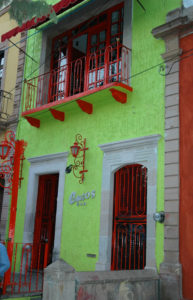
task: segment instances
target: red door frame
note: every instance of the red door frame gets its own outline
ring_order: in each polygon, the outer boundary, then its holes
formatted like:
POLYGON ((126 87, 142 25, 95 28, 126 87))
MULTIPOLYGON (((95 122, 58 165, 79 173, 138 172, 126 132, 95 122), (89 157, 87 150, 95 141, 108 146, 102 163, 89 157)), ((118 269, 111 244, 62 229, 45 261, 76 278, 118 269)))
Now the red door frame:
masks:
POLYGON ((144 269, 145 265, 146 249, 146 229, 147 195, 147 169, 141 165, 135 165, 137 164, 123 167, 116 172, 114 176, 115 180, 114 193, 113 231, 112 238, 112 251, 111 270, 117 270, 144 269))
MULTIPOLYGON (((38 253, 36 250, 40 249, 37 247, 42 243, 47 243, 48 255, 47 260, 47 264, 51 263, 52 256, 52 252, 54 244, 55 225, 56 209, 56 204, 58 188, 58 180, 59 174, 49 174, 47 175, 43 175, 39 176, 38 196, 37 197, 36 212, 34 230, 34 237, 33 241, 34 249, 33 262, 33 266, 36 266, 38 259, 38 253)), ((43 257, 41 257, 42 261, 41 260, 40 264, 42 268, 44 264, 43 257)))

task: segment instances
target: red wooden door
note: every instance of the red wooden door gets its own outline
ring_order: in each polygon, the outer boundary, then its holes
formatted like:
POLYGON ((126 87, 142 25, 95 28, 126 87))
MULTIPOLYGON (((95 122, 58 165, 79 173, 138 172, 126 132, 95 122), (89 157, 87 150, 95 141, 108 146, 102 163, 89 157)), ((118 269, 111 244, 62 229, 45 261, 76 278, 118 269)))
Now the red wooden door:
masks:
POLYGON ((45 246, 45 243, 48 243, 48 258, 47 265, 52 261, 52 252, 54 244, 55 225, 56 207, 56 203, 58 187, 58 174, 50 174, 48 175, 43 175, 39 176, 39 184, 37 201, 36 210, 35 222, 33 247, 34 249, 33 262, 33 266, 43 267, 45 246))
POLYGON ((113 225, 112 248, 111 270, 121 270, 144 269, 146 258, 146 211, 147 179, 147 169, 141 165, 130 165, 122 168, 115 173, 114 178, 114 208, 113 225))

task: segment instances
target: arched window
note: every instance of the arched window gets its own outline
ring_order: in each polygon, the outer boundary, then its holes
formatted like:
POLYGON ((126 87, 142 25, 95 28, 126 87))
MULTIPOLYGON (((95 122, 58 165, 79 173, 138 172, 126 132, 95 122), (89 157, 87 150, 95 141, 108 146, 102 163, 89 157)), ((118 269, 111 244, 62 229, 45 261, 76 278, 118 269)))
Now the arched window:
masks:
POLYGON ((111 270, 131 270, 144 269, 146 262, 146 221, 147 203, 147 168, 139 164, 134 164, 125 166, 117 171, 114 175, 114 199, 113 222, 112 247, 111 264, 111 270))

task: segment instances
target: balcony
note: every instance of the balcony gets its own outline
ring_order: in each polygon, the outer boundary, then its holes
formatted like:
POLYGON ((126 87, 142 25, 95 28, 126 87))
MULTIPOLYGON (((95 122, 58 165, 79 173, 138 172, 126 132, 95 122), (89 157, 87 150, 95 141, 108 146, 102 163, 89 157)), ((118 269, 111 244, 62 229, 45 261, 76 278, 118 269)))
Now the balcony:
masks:
POLYGON ((133 90, 129 86, 129 63, 131 50, 117 42, 115 46, 109 46, 97 52, 95 52, 71 62, 63 61, 63 65, 56 69, 34 78, 25 81, 23 90, 22 115, 26 116, 42 110, 49 109, 70 101, 79 99, 96 92, 104 89, 111 88, 114 86, 120 86, 130 91, 133 90))
POLYGON ((5 128, 7 125, 8 119, 10 115, 10 106, 12 99, 12 94, 6 91, 2 90, 0 90, 0 123, 2 127, 4 124, 5 128))

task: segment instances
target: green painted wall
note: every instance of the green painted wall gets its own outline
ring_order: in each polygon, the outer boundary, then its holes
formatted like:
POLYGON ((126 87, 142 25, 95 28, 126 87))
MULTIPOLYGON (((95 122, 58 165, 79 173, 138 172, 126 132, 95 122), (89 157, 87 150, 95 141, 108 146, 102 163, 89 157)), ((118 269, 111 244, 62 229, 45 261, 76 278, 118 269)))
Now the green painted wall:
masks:
MULTIPOLYGON (((149 0, 143 2, 146 12, 134 0, 132 34, 132 48, 131 85, 134 89, 133 93, 128 92, 128 103, 123 105, 115 101, 108 90, 89 96, 84 99, 93 103, 94 111, 93 115, 88 115, 82 112, 76 103, 67 104, 62 108, 66 115, 66 121, 62 123, 53 119, 49 113, 38 113, 42 123, 40 129, 33 128, 22 117, 19 123, 17 135, 19 139, 24 139, 28 144, 25 153, 26 158, 67 151, 74 141, 74 137, 78 133, 87 138, 87 143, 89 150, 86 154, 86 167, 89 171, 86 175, 84 184, 80 185, 72 174, 66 175, 63 216, 61 257, 78 270, 86 271, 95 269, 95 264, 98 260, 100 217, 100 202, 102 175, 103 154, 97 145, 116 141, 155 134, 161 134, 162 138, 159 143, 158 154, 157 210, 164 209, 164 92, 165 78, 160 76, 157 67, 143 73, 143 71, 161 62, 161 53, 164 53, 164 43, 154 39, 151 33, 152 28, 164 23, 167 11, 180 6, 180 0, 167 1, 163 0, 149 0), (78 207, 67 202, 72 191, 76 191, 78 195, 96 189, 96 199, 88 201, 88 205, 84 207, 78 207), (96 253, 96 259, 86 257, 86 253, 96 253)), ((19 193, 16 230, 16 241, 22 241, 28 180, 29 164, 25 159, 23 171, 24 179, 19 193)), ((41 42, 41 32, 28 40, 27 53, 32 56, 39 62, 41 42)), ((163 260, 163 225, 158 224, 156 230, 156 257, 157 267, 163 260)), ((25 78, 39 66, 26 57, 25 78)), ((72 163, 72 159, 69 157, 68 164, 72 163)), ((39 73, 35 72, 33 76, 39 73)))

